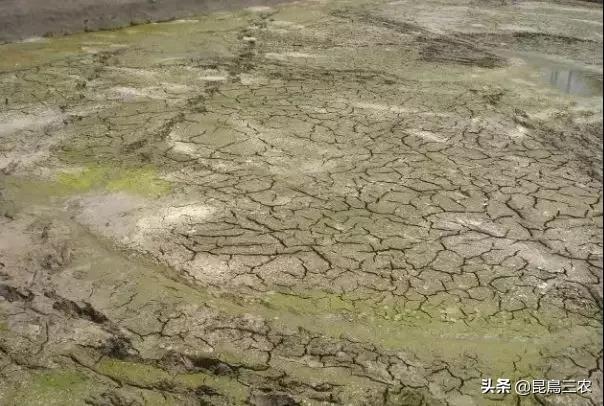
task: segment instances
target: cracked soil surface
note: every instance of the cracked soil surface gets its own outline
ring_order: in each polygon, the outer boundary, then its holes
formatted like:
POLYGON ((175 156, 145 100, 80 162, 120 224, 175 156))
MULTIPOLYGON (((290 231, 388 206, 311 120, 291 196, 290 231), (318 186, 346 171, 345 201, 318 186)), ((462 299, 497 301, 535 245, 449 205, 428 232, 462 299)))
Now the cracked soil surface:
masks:
POLYGON ((0 405, 258 405, 602 405, 602 5, 577 1, 432 0, 424 1, 314 1, 212 14, 193 19, 0 45, 0 405), (481 395, 480 382, 486 377, 518 379, 590 379, 592 393, 557 395, 481 395))

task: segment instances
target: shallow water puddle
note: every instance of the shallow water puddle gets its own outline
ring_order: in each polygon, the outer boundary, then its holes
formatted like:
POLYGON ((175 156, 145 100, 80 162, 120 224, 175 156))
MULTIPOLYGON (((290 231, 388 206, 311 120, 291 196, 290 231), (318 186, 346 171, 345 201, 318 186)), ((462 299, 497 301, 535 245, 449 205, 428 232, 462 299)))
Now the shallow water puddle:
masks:
POLYGON ((575 69, 558 66, 547 66, 541 68, 542 78, 549 83, 549 85, 564 93, 573 95, 584 96, 593 96, 602 95, 602 82, 587 72, 575 69))
MULTIPOLYGON (((592 97, 603 96, 601 74, 593 66, 581 64, 568 60, 549 56, 541 53, 517 51, 502 51, 501 55, 507 58, 512 64, 513 68, 504 70, 514 76, 513 81, 537 87, 554 89, 561 93, 577 97, 592 97)), ((498 78, 493 80, 500 82, 507 79, 498 78)))

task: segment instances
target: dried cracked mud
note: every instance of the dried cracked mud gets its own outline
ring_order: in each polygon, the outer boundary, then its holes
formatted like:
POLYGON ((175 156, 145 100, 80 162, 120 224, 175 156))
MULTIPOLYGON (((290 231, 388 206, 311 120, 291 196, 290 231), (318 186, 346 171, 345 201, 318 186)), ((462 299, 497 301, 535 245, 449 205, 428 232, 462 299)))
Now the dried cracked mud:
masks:
POLYGON ((218 13, 193 19, 2 45, 0 53, 0 401, 2 405, 465 405, 602 405, 602 5, 576 1, 373 1, 312 1, 218 13), (593 384, 591 393, 529 396, 480 394, 482 377, 521 379, 590 379, 593 384))

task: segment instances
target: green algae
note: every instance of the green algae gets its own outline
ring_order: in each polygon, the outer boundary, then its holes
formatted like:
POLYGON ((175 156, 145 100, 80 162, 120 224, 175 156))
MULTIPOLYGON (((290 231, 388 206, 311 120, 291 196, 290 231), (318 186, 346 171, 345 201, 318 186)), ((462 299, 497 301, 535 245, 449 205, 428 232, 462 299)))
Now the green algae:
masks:
POLYGON ((150 198, 163 196, 171 190, 170 183, 159 178, 157 170, 151 166, 147 166, 131 168, 123 167, 113 167, 101 165, 93 165, 72 171, 59 172, 54 179, 49 180, 8 177, 2 183, 15 201, 46 202, 50 200, 61 199, 92 191, 124 192, 150 198))
POLYGON ((91 189, 100 187, 109 181, 111 169, 107 167, 99 166, 93 166, 83 169, 82 171, 74 173, 67 172, 59 173, 57 177, 57 181, 59 185, 59 190, 63 189, 78 192, 85 192, 91 190, 91 189))
POLYGON ((322 292, 303 292, 299 294, 290 294, 274 292, 262 297, 261 303, 270 309, 283 310, 296 314, 321 314, 329 312, 355 312, 354 304, 350 301, 344 300, 341 296, 322 292))
POLYGON ((160 59, 152 58, 150 62, 159 62, 165 58, 163 49, 170 49, 173 54, 180 54, 184 57, 199 48, 200 37, 206 37, 207 43, 203 45, 216 48, 215 52, 224 52, 223 47, 216 43, 215 38, 217 34, 232 31, 247 25, 250 14, 245 12, 228 13, 229 18, 217 18, 217 14, 206 16, 201 16, 194 20, 182 20, 174 22, 164 22, 138 25, 110 30, 79 33, 47 39, 43 38, 36 41, 5 44, 0 45, 0 73, 20 69, 24 69, 72 58, 77 58, 81 59, 105 52, 111 53, 121 49, 136 48, 132 53, 136 62, 141 62, 141 55, 138 49, 142 44, 151 47, 161 41, 162 47, 157 54, 162 54, 160 59))
MULTIPOLYGON (((122 323, 137 331, 152 327, 157 318, 144 305, 156 300, 171 309, 183 304, 196 304, 212 307, 221 315, 239 316, 249 314, 265 318, 276 329, 288 330, 299 327, 324 337, 349 337, 393 351, 409 352, 425 361, 446 360, 457 366, 468 362, 468 355, 478 355, 481 370, 493 376, 541 375, 537 372, 543 362, 543 349, 560 354, 570 332, 577 338, 576 345, 586 343, 593 346, 598 333, 587 327, 574 327, 564 315, 540 310, 537 315, 539 322, 518 312, 512 320, 503 313, 492 317, 486 309, 475 312, 471 319, 460 317, 459 311, 449 306, 424 305, 421 310, 410 306, 403 300, 378 303, 369 299, 318 291, 278 292, 247 300, 226 295, 212 295, 205 289, 187 285, 161 275, 166 269, 134 263, 136 271, 132 272, 128 262, 105 262, 87 261, 95 263, 90 270, 100 281, 98 290, 102 289, 102 275, 112 282, 121 277, 132 280, 131 289, 123 289, 110 297, 116 305, 124 303, 133 292, 138 293, 126 309, 136 314, 122 323)), ((53 196, 68 196, 93 190, 120 191, 147 196, 156 196, 169 192, 169 183, 157 179, 156 171, 151 167, 125 169, 93 165, 76 172, 63 172, 57 176, 56 181, 21 183, 28 193, 53 196)), ((174 375, 162 369, 147 364, 108 360, 99 366, 105 374, 123 382, 152 387, 171 385, 181 388, 194 388, 201 385, 220 387, 222 391, 243 398, 247 390, 233 380, 199 373, 174 375)), ((349 388, 352 393, 362 393, 369 385, 366 380, 351 376, 343 370, 301 366, 300 362, 286 361, 274 356, 270 364, 306 382, 328 380, 349 388)), ((158 25, 144 25, 105 35, 108 42, 114 41, 109 35, 118 35, 117 41, 126 42, 149 36, 147 45, 158 38, 169 47, 175 45, 173 37, 168 42, 167 27, 158 25)), ((444 77, 451 79, 451 73, 459 73, 456 80, 465 80, 476 72, 463 67, 432 68, 425 64, 424 69, 409 69, 403 77, 425 81, 442 81, 444 77)), ((264 359, 241 348, 223 345, 216 347, 218 357, 226 362, 256 366, 264 359)), ((289 21, 307 22, 316 20, 321 14, 312 15, 300 7, 278 15, 289 21)), ((357 50, 357 58, 385 64, 389 60, 398 61, 402 58, 379 58, 370 51, 357 50)), ((192 23, 169 27, 172 33, 187 33, 186 37, 204 24, 192 23)), ((146 62, 141 55, 130 52, 120 57, 122 61, 142 65, 146 62)), ((333 52, 320 55, 333 55, 324 65, 335 68, 347 55, 333 52)), ((65 39, 66 52, 80 53, 76 37, 65 39)), ((186 55, 187 45, 177 44, 176 56, 186 55)), ((395 404, 420 404, 417 398, 406 401, 402 399, 395 404)), ((163 404, 161 396, 154 394, 157 398, 148 404, 163 404)), ((228 134, 218 138, 222 144, 228 134)), ((22 57, 36 59, 26 53, 22 57)), ((284 120, 283 125, 290 124, 291 120, 284 120)), ((213 101, 222 104, 217 96, 213 101)))
POLYGON ((564 339, 572 330, 576 345, 594 345, 599 339, 597 328, 577 325, 569 326, 568 320, 559 318, 554 314, 539 313, 540 323, 531 318, 506 319, 503 315, 476 318, 470 321, 455 320, 446 316, 445 309, 425 306, 423 310, 409 310, 393 313, 392 308, 386 309, 382 306, 357 300, 353 302, 340 295, 321 292, 304 292, 298 295, 275 293, 265 296, 255 310, 265 318, 273 320, 273 324, 286 328, 294 325, 332 337, 350 337, 361 341, 375 344, 387 350, 410 352, 424 359, 443 359, 452 362, 462 362, 471 355, 483 360, 486 368, 493 374, 504 376, 540 375, 543 361, 543 352, 555 353, 564 349, 566 345, 564 339), (433 317, 432 314, 441 314, 443 317, 433 317))
POLYGON ((174 382, 177 386, 191 389, 195 389, 203 385, 211 387, 217 390, 229 398, 235 401, 239 404, 244 402, 248 395, 248 390, 246 387, 235 380, 228 377, 210 375, 202 373, 191 373, 189 374, 180 374, 174 377, 174 382))
MULTIPOLYGON (((248 314, 264 318, 277 330, 305 329, 311 333, 333 338, 348 337, 358 341, 374 344, 386 350, 408 352, 424 359, 445 360, 454 363, 462 363, 470 355, 484 360, 485 370, 494 376, 529 375, 540 376, 544 352, 555 353, 563 350, 566 336, 572 329, 576 345, 593 345, 598 340, 597 331, 589 327, 568 324, 568 320, 538 313, 542 325, 529 318, 508 319, 503 316, 477 317, 472 320, 457 320, 452 309, 424 306, 422 310, 404 309, 402 303, 378 304, 352 296, 319 291, 287 292, 272 292, 257 298, 249 297, 244 299, 223 293, 213 293, 204 288, 190 286, 172 278, 172 271, 152 264, 138 266, 126 265, 131 259, 111 259, 110 252, 100 256, 89 276, 95 279, 115 278, 115 269, 129 269, 128 274, 120 275, 130 281, 128 292, 140 292, 130 302, 129 307, 133 309, 144 307, 149 301, 160 301, 168 307, 197 304, 215 309, 222 314, 237 317, 248 314)), ((215 348, 215 356, 226 362, 257 367, 267 361, 262 355, 224 344, 215 348)), ((156 322, 155 317, 138 316, 124 323, 136 331, 143 331, 156 322)), ((288 369, 293 376, 298 375, 296 366, 284 363, 283 368, 288 369)), ((112 295, 117 302, 122 302, 130 293, 123 295, 112 295)))
POLYGON ((99 373, 110 377, 122 383, 139 386, 148 387, 153 387, 168 384, 172 379, 171 375, 162 369, 149 365, 138 363, 105 358, 97 364, 96 369, 99 373))
MULTIPOLYGON (((354 296, 319 291, 279 292, 266 293, 260 298, 234 296, 183 283, 172 270, 155 264, 124 257, 108 248, 102 249, 91 258, 82 259, 85 263, 92 260, 95 266, 89 268, 86 278, 92 281, 121 280, 128 281, 128 286, 121 295, 107 292, 118 305, 137 291, 124 311, 145 308, 148 303, 159 301, 170 309, 183 305, 196 305, 213 308, 223 315, 238 317, 248 314, 264 318, 278 331, 302 328, 313 334, 336 338, 344 337, 374 345, 387 350, 408 353, 423 359, 444 360, 453 364, 462 364, 471 356, 482 360, 484 372, 494 376, 541 376, 545 353, 556 353, 564 350, 567 336, 572 329, 576 346, 594 346, 598 340, 598 331, 589 327, 569 324, 567 319, 561 318, 556 322, 556 315, 537 314, 544 326, 529 319, 507 319, 503 316, 479 317, 469 321, 456 320, 454 310, 424 306, 422 310, 404 309, 403 303, 392 302, 387 306, 354 296)), ((104 373, 119 380, 152 387, 164 383, 186 387, 207 379, 202 375, 176 377, 154 366, 111 360, 101 364, 104 373)), ((235 346, 220 345, 215 348, 215 356, 225 362, 257 367, 267 361, 263 356, 235 346)), ((157 322, 155 315, 137 312, 136 317, 123 319, 123 323, 132 329, 143 333, 157 322)), ((294 363, 283 362, 274 358, 271 362, 295 376, 306 379, 302 370, 294 363)), ((102 294, 102 282, 97 289, 97 294, 102 294)), ((98 241, 89 241, 89 244, 98 246, 98 241)))
POLYGON ((95 189, 103 188, 111 192, 122 191, 149 197, 153 197, 160 196, 167 193, 170 189, 169 183, 158 178, 156 170, 150 166, 138 168, 115 168, 97 165, 98 166, 90 166, 78 173, 63 173, 59 175, 57 181, 62 187, 75 192, 83 192, 95 189))
POLYGON ((158 179, 156 172, 153 168, 149 167, 141 168, 131 169, 108 181, 106 186, 109 191, 124 191, 139 195, 150 196, 160 196, 165 194, 170 190, 170 186, 168 182, 158 179))
POLYGON ((76 371, 60 370, 52 370, 33 374, 30 381, 24 383, 28 388, 19 391, 9 398, 7 405, 16 406, 26 405, 31 406, 50 406, 54 405, 61 406, 82 405, 87 397, 96 390, 92 381, 86 376, 76 371))
MULTIPOLYGON (((240 303, 226 295, 215 296, 198 289, 192 289, 187 301, 198 301, 234 316, 249 314, 258 315, 268 320, 277 329, 303 328, 311 332, 334 338, 348 337, 376 345, 387 350, 408 352, 424 359, 443 360, 454 363, 462 363, 470 356, 477 356, 484 361, 485 371, 497 376, 538 376, 542 374, 544 352, 554 353, 565 348, 564 339, 572 328, 576 345, 593 345, 598 339, 597 331, 587 326, 566 326, 548 332, 548 328, 530 319, 520 319, 508 320, 503 317, 479 318, 469 322, 444 320, 430 317, 428 313, 410 310, 396 314, 400 317, 387 317, 383 307, 350 300, 343 296, 320 292, 303 292, 298 295, 277 293, 270 294, 259 300, 250 300, 240 303)), ((264 362, 263 357, 259 357, 231 346, 216 346, 216 355, 225 362, 257 366, 264 362)), ((296 377, 304 371, 297 366, 279 362, 280 366, 296 377)), ((184 293, 190 288, 179 289, 177 282, 169 281, 172 288, 184 293)), ((549 317, 539 314, 553 323, 556 315, 549 317)), ((438 312, 439 308, 432 308, 432 312, 438 312)))
POLYGON ((185 390, 194 390, 203 385, 212 387, 231 399, 241 402, 247 397, 247 389, 241 384, 234 380, 224 376, 215 376, 199 372, 189 373, 171 374, 163 369, 152 365, 142 363, 105 358, 97 364, 96 369, 98 372, 115 380, 121 383, 146 388, 171 388, 185 390))

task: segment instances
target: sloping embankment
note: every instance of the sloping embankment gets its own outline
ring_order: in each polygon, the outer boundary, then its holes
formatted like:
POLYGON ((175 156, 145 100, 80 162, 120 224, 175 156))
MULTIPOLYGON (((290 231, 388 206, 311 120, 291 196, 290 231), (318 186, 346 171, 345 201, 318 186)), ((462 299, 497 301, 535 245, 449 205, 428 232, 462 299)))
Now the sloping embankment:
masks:
POLYGON ((22 40, 30 37, 65 34, 84 31, 116 28, 141 23, 153 21, 162 21, 225 9, 274 4, 284 0, 0 0, 0 43, 22 40))

